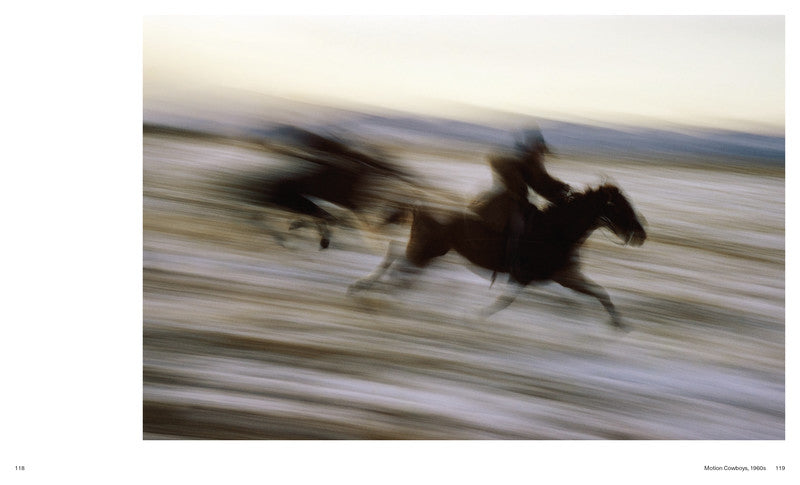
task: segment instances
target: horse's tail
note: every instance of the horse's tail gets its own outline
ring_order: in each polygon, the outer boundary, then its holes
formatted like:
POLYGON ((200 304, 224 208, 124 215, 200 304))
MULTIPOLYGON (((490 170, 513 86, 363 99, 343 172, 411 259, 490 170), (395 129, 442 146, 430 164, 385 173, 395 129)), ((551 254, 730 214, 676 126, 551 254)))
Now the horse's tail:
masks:
MULTIPOLYGON (((411 202, 403 202, 399 203, 386 212, 386 214, 381 221, 381 226, 392 224, 398 224, 410 222, 412 224, 421 217, 426 218, 433 218, 429 213, 431 208, 418 200, 411 202)), ((434 218, 433 222, 436 222, 434 218)))

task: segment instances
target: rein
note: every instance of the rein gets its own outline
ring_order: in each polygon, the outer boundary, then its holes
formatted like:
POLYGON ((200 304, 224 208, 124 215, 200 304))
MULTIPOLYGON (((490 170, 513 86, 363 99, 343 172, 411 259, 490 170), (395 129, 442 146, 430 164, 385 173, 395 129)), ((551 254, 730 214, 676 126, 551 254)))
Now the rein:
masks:
POLYGON ((605 217, 599 217, 608 225, 601 226, 600 229, 605 229, 613 233, 613 236, 609 236, 606 231, 601 231, 605 239, 611 243, 618 246, 627 246, 630 242, 633 237, 633 233, 629 234, 626 240, 620 243, 621 238, 618 236, 614 230, 607 226, 614 226, 609 219, 605 217))

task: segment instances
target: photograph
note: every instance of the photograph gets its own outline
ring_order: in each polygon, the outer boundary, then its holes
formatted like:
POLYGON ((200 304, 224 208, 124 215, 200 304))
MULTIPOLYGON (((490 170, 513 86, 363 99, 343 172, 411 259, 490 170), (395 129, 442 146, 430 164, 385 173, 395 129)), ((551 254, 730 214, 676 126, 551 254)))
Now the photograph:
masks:
POLYGON ((785 439, 784 202, 784 18, 776 16, 261 17, 157 16, 143 19, 143 439, 368 440, 781 440, 785 439))

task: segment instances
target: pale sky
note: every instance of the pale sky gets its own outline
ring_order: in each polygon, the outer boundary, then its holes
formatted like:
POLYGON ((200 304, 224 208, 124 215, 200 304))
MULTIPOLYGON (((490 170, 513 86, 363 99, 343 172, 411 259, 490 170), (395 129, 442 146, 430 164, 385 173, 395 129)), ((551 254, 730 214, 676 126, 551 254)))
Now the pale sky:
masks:
POLYGON ((616 17, 612 16, 422 17, 145 17, 143 30, 145 103, 151 93, 223 87, 266 94, 323 101, 332 100, 435 113, 461 103, 536 116, 557 114, 598 119, 644 119, 700 125, 757 124, 783 128, 785 107, 784 17, 776 16, 684 16, 616 17))

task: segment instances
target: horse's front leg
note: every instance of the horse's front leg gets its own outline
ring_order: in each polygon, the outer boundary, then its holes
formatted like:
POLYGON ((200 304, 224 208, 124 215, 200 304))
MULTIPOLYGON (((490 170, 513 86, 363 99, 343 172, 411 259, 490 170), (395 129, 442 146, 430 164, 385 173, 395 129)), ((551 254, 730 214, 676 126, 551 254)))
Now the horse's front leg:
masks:
POLYGON ((599 300, 611 317, 611 324, 616 328, 622 330, 627 330, 626 326, 622 321, 606 290, 601 286, 587 278, 574 264, 557 273, 551 280, 565 287, 586 295, 592 296, 599 300))
POLYGON ((524 286, 513 281, 509 283, 511 289, 506 291, 496 299, 494 303, 480 311, 479 314, 481 318, 486 318, 506 308, 514 301, 524 288, 524 286))

